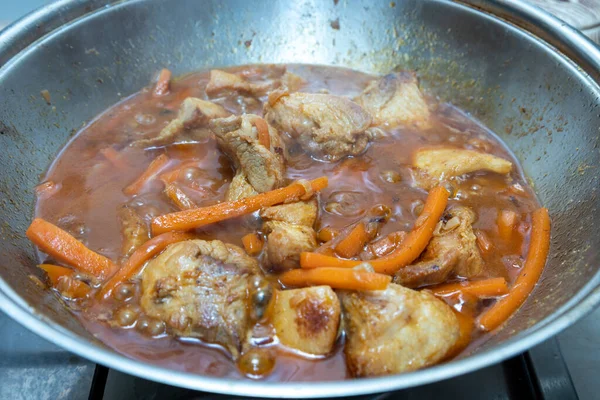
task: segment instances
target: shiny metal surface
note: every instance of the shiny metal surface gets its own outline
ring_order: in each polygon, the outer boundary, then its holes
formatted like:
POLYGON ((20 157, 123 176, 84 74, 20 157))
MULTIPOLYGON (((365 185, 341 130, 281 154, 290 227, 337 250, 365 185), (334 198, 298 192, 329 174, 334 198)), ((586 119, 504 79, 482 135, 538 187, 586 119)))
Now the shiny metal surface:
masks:
POLYGON ((138 376, 188 388, 232 394, 278 397, 313 397, 355 395, 403 388, 452 377, 506 359, 554 335, 593 309, 600 302, 599 239, 597 224, 600 155, 599 110, 600 52, 587 38, 535 7, 517 1, 396 1, 393 8, 389 2, 303 2, 180 1, 143 0, 120 2, 64 0, 39 10, 0 33, 0 145, 8 151, 0 152, 0 204, 0 309, 39 335, 93 361, 138 376), (382 74, 396 67, 417 69, 428 91, 469 111, 495 131, 513 149, 553 217, 553 235, 550 261, 534 294, 510 322, 468 357, 418 372, 396 376, 340 382, 269 384, 247 381, 233 381, 175 372, 126 358, 110 350, 90 336, 53 296, 38 288, 27 276, 36 273, 34 250, 22 235, 29 221, 34 200, 32 188, 59 149, 82 124, 113 103, 147 84, 156 71, 166 65, 177 74, 214 66, 255 62, 299 62, 341 65, 382 74), (38 93, 45 88, 51 93, 52 104, 48 106, 38 93), (339 30, 330 27, 333 20, 339 20, 339 30))

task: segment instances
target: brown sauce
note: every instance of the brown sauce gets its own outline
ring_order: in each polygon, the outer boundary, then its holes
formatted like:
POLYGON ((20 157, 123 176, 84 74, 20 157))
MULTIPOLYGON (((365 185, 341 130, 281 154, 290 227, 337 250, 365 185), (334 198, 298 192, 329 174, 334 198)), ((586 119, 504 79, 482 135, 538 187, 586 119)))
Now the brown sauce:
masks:
MULTIPOLYGON (((134 140, 155 135, 175 116, 182 100, 189 96, 206 98, 204 88, 208 81, 208 74, 200 71, 172 82, 170 94, 159 98, 153 97, 151 89, 145 89, 109 109, 79 132, 62 151, 50 168, 44 180, 56 183, 59 189, 50 195, 40 195, 35 214, 66 230, 92 249, 116 261, 121 257, 121 229, 116 211, 123 203, 133 202, 149 218, 177 210, 164 195, 158 183, 133 200, 123 194, 122 189, 138 177, 158 154, 165 152, 174 163, 194 157, 201 160, 197 174, 189 177, 193 185, 184 186, 186 194, 199 206, 214 204, 222 199, 234 172, 228 158, 221 153, 213 139, 198 143, 177 144, 159 148, 141 149, 127 146, 134 140), (108 162, 99 150, 112 146, 125 156, 127 168, 121 169, 108 162)), ((412 185, 410 165, 413 152, 423 146, 450 144, 454 147, 481 150, 507 159, 517 166, 517 160, 492 132, 450 104, 438 104, 431 98, 434 127, 425 134, 417 129, 401 126, 388 131, 390 137, 372 142, 363 156, 332 163, 315 161, 299 149, 291 148, 292 159, 286 164, 288 180, 312 179, 325 175, 329 177, 329 185, 320 195, 320 208, 317 228, 325 226, 341 229, 357 221, 375 204, 384 204, 391 208, 393 215, 380 232, 381 236, 400 230, 410 230, 428 193, 412 185), (334 200, 346 204, 342 214, 327 212, 327 204, 334 200), (388 182, 383 178, 391 171, 396 174, 395 182, 388 182)), ((481 277, 505 277, 509 283, 514 281, 523 263, 530 228, 531 212, 539 206, 519 166, 506 176, 480 171, 457 183, 450 204, 464 204, 478 215, 473 229, 483 232, 494 246, 484 254, 485 270, 481 277), (522 218, 519 227, 523 240, 506 246, 499 238, 496 220, 499 210, 515 211, 522 218)), ((107 345, 130 357, 177 370, 223 377, 242 378, 243 376, 222 349, 191 339, 178 339, 164 334, 152 337, 136 328, 121 328, 108 323, 115 309, 124 306, 125 302, 115 300, 101 304, 90 301, 77 307, 76 313, 86 328, 107 345)), ((341 337, 334 353, 326 358, 307 358, 275 345, 276 361, 274 372, 264 379, 271 381, 308 381, 341 379, 347 377, 341 337)), ((300 91, 315 92, 325 89, 332 94, 355 97, 374 76, 341 68, 289 65, 288 70, 302 76, 307 83, 300 91)), ((198 230, 198 237, 217 239, 240 246, 242 236, 261 228, 256 218, 238 218, 198 230)), ((233 113, 247 112, 262 115, 263 98, 257 100, 232 97, 218 101, 233 113)), ((238 67, 227 71, 245 72, 252 79, 259 79, 269 72, 268 66, 262 69, 238 67)), ((135 305, 139 298, 138 292, 126 303, 135 305)), ((479 313, 491 300, 480 305, 479 313)))

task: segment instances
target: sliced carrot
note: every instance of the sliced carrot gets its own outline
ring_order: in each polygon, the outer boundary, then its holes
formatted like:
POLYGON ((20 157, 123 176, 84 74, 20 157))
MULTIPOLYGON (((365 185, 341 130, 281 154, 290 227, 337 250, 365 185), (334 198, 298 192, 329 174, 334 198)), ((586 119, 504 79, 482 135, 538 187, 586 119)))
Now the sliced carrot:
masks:
POLYGON ((545 265, 550 245, 550 237, 551 223, 547 208, 540 208, 533 213, 532 218, 532 222, 531 239, 528 254, 524 266, 507 296, 499 300, 489 309, 481 315, 479 322, 482 329, 486 331, 492 330, 498 327, 520 307, 529 295, 535 286, 542 272, 545 265))
POLYGON ((89 249, 82 243, 65 231, 54 225, 40 218, 36 218, 32 222, 26 232, 26 236, 42 251, 58 261, 73 267, 81 271, 102 279, 115 270, 116 266, 111 260, 89 249))
MULTIPOLYGON (((192 209, 168 214, 156 217, 152 222, 152 231, 154 235, 169 231, 178 230, 185 231, 201 227, 210 224, 233 218, 252 213, 262 208, 288 202, 297 201, 306 194, 307 189, 302 183, 296 182, 286 187, 274 190, 239 200, 220 203, 212 206, 192 209)), ((309 182, 313 191, 319 191, 328 186, 328 181, 326 177, 321 177, 309 182)))
POLYGON ((156 85, 154 91, 154 96, 162 96, 168 93, 170 88, 170 83, 172 74, 170 70, 165 68, 160 71, 156 85))
POLYGON ((474 233, 476 237, 476 242, 482 254, 487 254, 491 250, 493 246, 486 233, 480 230, 476 230, 474 233))
POLYGON ((147 241, 137 249, 121 267, 102 287, 98 294, 99 298, 107 298, 116 287, 129 279, 149 260, 164 250, 168 245, 195 238, 191 234, 180 232, 169 232, 155 237, 147 241))
POLYGON ((50 264, 42 264, 38 266, 46 272, 52 286, 60 292, 66 297, 71 298, 84 298, 91 290, 89 286, 79 280, 73 278, 74 270, 67 268, 50 264))
POLYGON ((126 169, 128 166, 126 162, 122 158, 119 152, 112 147, 108 147, 99 151, 112 165, 121 170, 126 169))
MULTIPOLYGON (((377 259, 368 261, 376 272, 393 275, 401 268, 413 262, 423 251, 431 239, 435 228, 446 207, 449 195, 448 191, 442 186, 438 186, 431 190, 424 206, 423 211, 415 223, 414 228, 394 251, 387 256, 377 259)), ((307 253, 305 252, 301 254, 300 262, 302 268, 333 267, 352 268, 364 262, 359 260, 348 260, 331 257, 316 253, 307 253)))
POLYGON ((503 277, 464 282, 443 284, 427 288, 427 289, 437 296, 443 296, 460 292, 470 294, 479 298, 493 297, 500 296, 507 294, 509 291, 506 281, 503 277))
POLYGON ((254 255, 259 254, 263 247, 263 242, 259 236, 255 233, 249 233, 242 238, 242 242, 246 251, 250 255, 254 255))
POLYGON ((369 237, 366 232, 364 223, 360 222, 335 246, 335 251, 341 256, 346 258, 350 258, 356 256, 364 247, 369 240, 369 237))
POLYGON ((166 183, 164 188, 165 193, 174 204, 181 210, 185 210, 198 207, 176 184, 172 183, 166 183))
POLYGON ((381 239, 367 246, 367 248, 374 256, 379 257, 385 256, 397 248, 407 236, 407 233, 403 231, 398 231, 390 233, 381 239))
POLYGON ((501 210, 499 214, 498 213, 497 223, 499 235, 505 243, 512 243, 513 237, 517 230, 518 218, 517 214, 511 210, 501 210))
POLYGON ((165 184, 174 182, 180 178, 184 170, 191 167, 195 167, 199 165, 199 160, 191 160, 185 162, 174 168, 166 172, 159 175, 159 179, 163 181, 165 184))
POLYGON ((339 234, 340 233, 336 230, 330 227, 326 226, 326 227, 321 228, 317 234, 317 238, 322 242, 328 242, 332 240, 338 236, 339 234))
POLYGON ((162 170, 170 161, 169 157, 164 154, 161 154, 153 160, 145 171, 132 183, 123 190, 125 194, 130 196, 139 194, 142 190, 144 186, 162 170))
POLYGON ((362 270, 342 268, 335 268, 323 267, 325 268, 305 269, 295 269, 285 272, 279 276, 279 280, 283 285, 291 287, 301 287, 310 286, 327 285, 335 289, 362 290, 384 290, 391 281, 391 276, 362 270))
POLYGON ((260 144, 264 146, 268 151, 270 148, 270 138, 269 129, 267 124, 265 120, 261 118, 257 118, 253 121, 258 133, 258 137, 260 144))
POLYGON ((445 359, 448 359, 456 356, 468 346, 471 341, 473 330, 474 332, 474 319, 472 316, 459 312, 452 308, 452 310, 457 318, 459 325, 459 337, 457 341, 448 352, 445 359))

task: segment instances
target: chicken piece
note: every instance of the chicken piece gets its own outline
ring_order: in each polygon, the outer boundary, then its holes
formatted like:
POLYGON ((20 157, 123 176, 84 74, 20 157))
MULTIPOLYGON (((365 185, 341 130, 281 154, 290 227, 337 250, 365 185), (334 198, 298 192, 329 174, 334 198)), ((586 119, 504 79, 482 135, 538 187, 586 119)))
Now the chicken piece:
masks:
POLYGON ((135 250, 149 239, 149 232, 147 224, 141 216, 132 208, 126 205, 122 205, 118 211, 118 218, 121 224, 121 231, 123 239, 121 253, 124 258, 129 257, 135 250))
POLYGON ((188 97, 181 104, 177 117, 170 122, 166 127, 162 129, 158 136, 152 138, 137 140, 133 144, 140 147, 157 146, 163 145, 171 142, 179 135, 186 131, 206 126, 211 119, 228 117, 231 114, 220 105, 207 101, 198 98, 188 97))
POLYGON ((220 344, 230 352, 233 358, 237 359, 247 342, 248 334, 251 328, 251 281, 261 273, 257 262, 240 248, 220 241, 189 240, 170 245, 158 256, 147 264, 142 276, 142 294, 140 303, 145 313, 152 317, 163 320, 173 333, 179 336, 199 338, 206 342, 220 344))
POLYGON ((234 74, 219 70, 210 70, 210 79, 205 90, 207 95, 211 97, 216 97, 222 95, 226 95, 230 92, 237 92, 247 94, 254 96, 260 96, 264 95, 269 91, 274 89, 280 85, 279 81, 259 83, 251 83, 239 76, 234 74))
POLYGON ((347 336, 345 347, 346 362, 352 375, 357 377, 386 375, 412 371, 435 364, 445 358, 459 338, 459 322, 450 307, 430 293, 423 291, 419 292, 390 283, 385 291, 338 291, 342 305, 344 324, 347 336))
POLYGON ((421 170, 426 174, 426 178, 418 179, 418 184, 423 187, 430 187, 435 185, 437 181, 460 176, 469 173, 481 170, 491 171, 500 174, 508 174, 512 168, 512 162, 493 155, 472 150, 453 148, 425 148, 417 151, 414 155, 414 166, 421 170))
POLYGON ((296 91, 304 84, 304 80, 297 75, 285 71, 285 68, 281 69, 274 68, 276 73, 281 75, 277 78, 268 80, 261 82, 251 82, 238 75, 219 70, 210 70, 210 78, 205 90, 208 96, 215 97, 229 94, 234 92, 255 97, 259 97, 265 95, 270 91, 282 87, 286 88, 291 91, 296 91))
POLYGON ((306 288, 290 290, 276 291, 274 300, 269 309, 269 318, 281 343, 290 348, 306 353, 316 355, 325 355, 331 353, 337 337, 341 313, 339 299, 333 290, 328 286, 317 286, 306 288))
POLYGON ((282 271, 299 267, 300 252, 311 251, 317 247, 316 234, 313 227, 317 217, 318 209, 317 199, 313 199, 306 201, 302 201, 270 207, 261 211, 260 215, 264 221, 263 230, 267 233, 266 252, 266 263, 275 271, 282 271))
POLYGON ((296 92, 306 83, 304 79, 297 75, 293 73, 289 72, 285 72, 281 78, 281 85, 282 89, 287 89, 288 92, 296 92))
POLYGON ((287 132, 299 141, 303 148, 313 156, 326 161, 336 161, 346 156, 358 155, 365 151, 369 142, 369 135, 366 131, 371 123, 371 116, 357 104, 343 97, 326 94, 274 92, 270 97, 269 102, 265 104, 265 118, 278 129, 287 132))
POLYGON ((225 195, 226 201, 234 201, 257 195, 258 193, 252 186, 248 181, 244 173, 240 171, 233 178, 229 186, 225 195))
POLYGON ((417 79, 414 73, 406 72, 392 73, 377 80, 371 81, 360 96, 355 99, 356 103, 360 105, 373 116, 374 125, 386 125, 392 127, 401 124, 412 124, 422 128, 427 128, 430 124, 430 114, 428 106, 419 88, 417 79))
MULTIPOLYGON (((282 186, 284 182, 284 165, 283 160, 284 148, 277 132, 273 127, 268 126, 270 139, 270 148, 266 148, 259 142, 257 129, 254 121, 261 118, 251 114, 246 114, 241 116, 232 116, 228 118, 221 118, 210 121, 209 125, 214 134, 221 149, 230 156, 234 163, 238 174, 241 174, 257 193, 262 193, 282 186)), ((232 187, 226 195, 226 200, 232 200, 235 194, 248 192, 247 188, 238 188, 232 187)), ((244 183, 241 177, 237 177, 235 185, 243 185, 244 183)))
POLYGON ((316 233, 312 227, 308 226, 292 224, 286 222, 274 221, 268 221, 263 224, 263 229, 267 234, 266 257, 266 262, 270 267, 272 271, 279 272, 299 267, 300 253, 313 251, 317 246, 316 233))
POLYGON ((476 243, 476 237, 471 226, 475 221, 475 214, 470 208, 457 206, 451 209, 444 215, 443 219, 436 227, 431 241, 417 263, 402 268, 394 275, 394 282, 404 286, 412 288, 442 283, 452 274, 466 278, 474 277, 482 272, 484 264, 476 243))
POLYGON ((274 206, 263 209, 260 213, 260 215, 264 220, 271 221, 271 220, 285 222, 290 224, 301 225, 311 227, 315 224, 317 216, 317 200, 313 198, 313 199, 306 201, 302 201, 274 206))

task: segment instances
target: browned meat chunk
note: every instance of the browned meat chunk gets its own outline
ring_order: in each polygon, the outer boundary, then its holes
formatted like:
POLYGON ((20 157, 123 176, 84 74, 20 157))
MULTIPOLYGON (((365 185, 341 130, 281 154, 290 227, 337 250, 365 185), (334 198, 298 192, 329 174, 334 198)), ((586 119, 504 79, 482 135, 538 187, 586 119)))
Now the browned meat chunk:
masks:
POLYGON ((234 162, 238 175, 234 180, 235 186, 230 187, 226 196, 227 200, 236 200, 235 196, 252 192, 245 186, 246 182, 259 194, 282 186, 284 182, 284 168, 283 157, 284 149, 277 131, 269 125, 270 147, 266 148, 260 143, 255 121, 261 117, 250 114, 239 116, 232 116, 228 118, 215 119, 210 122, 210 126, 217 139, 219 146, 234 162))
POLYGON ((452 274, 466 278, 474 277, 482 272, 484 264, 476 243, 476 237, 471 226, 475 221, 475 214, 468 207, 454 207, 447 212, 443 219, 436 227, 431 241, 417 263, 405 267, 399 270, 394 277, 394 282, 412 288, 442 283, 452 274))
POLYGON ((243 171, 239 170, 233 178, 229 186, 225 195, 225 199, 228 201, 233 201, 238 200, 257 195, 258 193, 252 186, 248 181, 243 171))
POLYGON ((417 179, 418 186, 429 188, 435 185, 442 180, 449 179, 480 170, 490 171, 500 174, 508 174, 512 168, 512 162, 493 155, 472 150, 453 148, 425 148, 417 151, 414 155, 414 166, 423 172, 424 176, 417 179))
POLYGON ((122 257, 129 257, 135 250, 149 239, 149 232, 147 224, 141 216, 132 208, 126 205, 124 205, 118 209, 118 217, 121 224, 121 230, 123 238, 122 247, 122 257))
POLYGON ((233 92, 258 97, 265 95, 269 92, 277 88, 284 87, 293 92, 305 83, 302 78, 290 72, 286 72, 277 79, 259 82, 251 82, 238 75, 218 70, 211 70, 210 75, 210 79, 205 89, 208 96, 213 97, 227 95, 233 92))
POLYGON ((183 132, 192 130, 206 126, 211 119, 228 117, 231 114, 221 106, 211 102, 196 98, 189 97, 182 102, 177 118, 171 121, 166 127, 162 129, 159 135, 153 138, 137 140, 134 145, 142 147, 154 146, 158 146, 170 143, 183 132))
POLYGON ((449 306, 426 291, 419 292, 390 283, 385 291, 343 291, 338 293, 342 303, 343 315, 347 336, 345 347, 347 366, 354 377, 377 376, 413 371, 437 363, 447 355, 459 338, 459 327, 458 320, 449 306))
POLYGON ((238 357, 246 342, 251 325, 251 312, 250 283, 253 278, 260 275, 260 270, 256 260, 250 257, 239 247, 218 241, 189 240, 168 246, 163 252, 146 266, 142 276, 142 290, 141 305, 145 313, 152 317, 163 320, 175 335, 187 337, 197 337, 209 343, 220 344, 230 352, 234 359, 238 357))
POLYGON ((292 224, 276 221, 269 221, 264 223, 263 229, 267 234, 267 242, 266 251, 267 259, 266 261, 273 271, 282 271, 299 267, 300 252, 309 252, 313 250, 317 247, 316 234, 312 227, 292 224))
POLYGON ((260 216, 265 220, 269 220, 285 222, 291 224, 301 225, 305 226, 312 227, 316 221, 317 215, 317 202, 315 198, 308 201, 301 201, 293 203, 280 205, 269 207, 261 211, 260 216))
POLYGON ((426 102, 419 88, 417 78, 413 73, 405 72, 388 74, 380 79, 371 81, 360 96, 355 99, 356 102, 370 112, 373 117, 375 125, 386 125, 391 127, 401 124, 412 124, 424 128, 429 126, 430 113, 426 102))
POLYGON ((260 213, 264 221, 263 230, 267 233, 266 254, 266 263, 275 271, 282 271, 299 267, 300 253, 314 250, 317 246, 316 233, 313 228, 317 215, 317 203, 316 198, 308 201, 281 205, 267 208, 260 213))
POLYGON ((288 132, 291 136, 297 139, 305 150, 315 157, 327 161, 335 161, 346 156, 358 155, 364 152, 369 142, 369 135, 366 131, 371 123, 371 116, 357 104, 343 97, 325 94, 299 93, 281 93, 271 96, 270 100, 265 106, 265 118, 278 129, 288 132))
POLYGON ((316 355, 325 355, 331 353, 337 338, 341 312, 338 298, 334 291, 328 286, 313 287, 291 290, 277 291, 269 312, 269 318, 281 343, 286 346, 305 353, 316 355))

